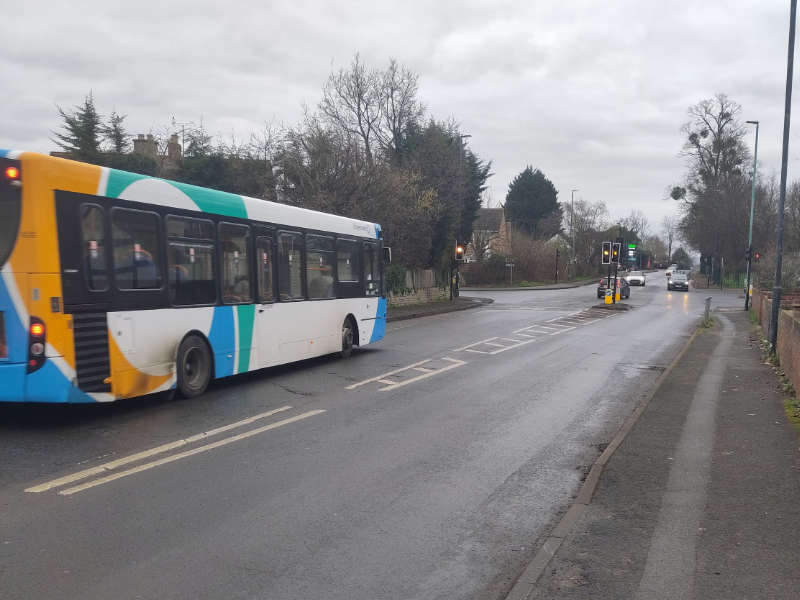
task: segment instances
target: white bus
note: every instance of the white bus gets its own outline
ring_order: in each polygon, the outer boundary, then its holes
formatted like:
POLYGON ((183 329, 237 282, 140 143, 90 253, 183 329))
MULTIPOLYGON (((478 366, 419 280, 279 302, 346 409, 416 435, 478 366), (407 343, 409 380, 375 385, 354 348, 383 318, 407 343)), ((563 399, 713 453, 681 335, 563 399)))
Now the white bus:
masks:
POLYGON ((144 395, 174 388, 189 398, 203 393, 212 379, 332 353, 349 356, 353 348, 383 339, 386 324, 382 232, 377 224, 33 153, 0 151, 5 180, 0 182, 0 210, 10 218, 0 229, 0 349, 0 401, 47 402, 97 402, 144 395))

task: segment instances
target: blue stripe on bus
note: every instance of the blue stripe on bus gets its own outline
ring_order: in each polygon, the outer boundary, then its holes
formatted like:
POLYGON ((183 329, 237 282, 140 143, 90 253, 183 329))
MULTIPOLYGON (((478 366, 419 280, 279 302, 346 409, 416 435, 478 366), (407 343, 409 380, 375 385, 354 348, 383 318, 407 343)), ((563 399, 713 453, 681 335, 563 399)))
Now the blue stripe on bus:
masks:
MULTIPOLYGON (((8 350, 8 357, 7 361, 11 363, 24 363, 27 359, 27 327, 17 312, 15 308, 9 292, 1 275, 0 278, 0 309, 4 314, 5 332, 6 338, 5 342, 8 350)), ((3 359, 0 364, 7 362, 3 359)))
POLYGON ((215 307, 208 338, 214 355, 215 371, 215 377, 225 377, 234 374, 235 338, 233 306, 221 306, 215 307))
POLYGON ((385 337, 387 309, 387 300, 384 298, 378 298, 378 305, 372 333, 369 344, 383 339, 385 337))
POLYGON ((6 158, 12 151, 9 149, 4 149, 0 148, 0 158, 6 158))

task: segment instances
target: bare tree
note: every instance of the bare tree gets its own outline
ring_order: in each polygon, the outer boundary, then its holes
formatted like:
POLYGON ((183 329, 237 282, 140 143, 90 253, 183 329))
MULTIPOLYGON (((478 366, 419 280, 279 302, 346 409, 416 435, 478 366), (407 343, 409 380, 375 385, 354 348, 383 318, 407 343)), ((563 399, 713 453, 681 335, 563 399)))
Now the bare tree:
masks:
POLYGON ((649 224, 648 220, 644 213, 637 209, 631 211, 629 216, 622 219, 621 224, 629 231, 633 233, 642 241, 647 236, 649 224))
POLYGON ((388 68, 382 73, 380 93, 381 125, 377 130, 377 136, 386 154, 397 153, 400 149, 403 137, 410 123, 420 120, 424 112, 424 106, 417 100, 418 86, 418 75, 407 68, 400 66, 395 59, 391 59, 388 68))
POLYGON ((662 229, 667 242, 668 249, 667 253, 670 258, 672 255, 672 247, 678 228, 679 222, 678 218, 672 215, 666 215, 662 221, 662 229))
POLYGON ((336 73, 332 73, 323 88, 323 95, 319 108, 323 116, 338 129, 358 137, 361 141, 368 165, 373 166, 373 145, 377 138, 382 114, 381 105, 381 74, 373 69, 367 69, 357 52, 348 69, 341 69, 336 73))

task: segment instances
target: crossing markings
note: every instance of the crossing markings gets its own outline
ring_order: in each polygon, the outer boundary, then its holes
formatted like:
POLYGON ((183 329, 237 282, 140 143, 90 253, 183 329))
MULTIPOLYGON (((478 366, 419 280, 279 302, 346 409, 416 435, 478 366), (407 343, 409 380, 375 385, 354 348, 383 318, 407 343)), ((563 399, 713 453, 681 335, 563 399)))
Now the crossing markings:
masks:
POLYGON ((349 385, 344 389, 351 390, 370 384, 379 384, 384 387, 378 387, 376 391, 390 391, 434 376, 463 366, 468 362, 448 357, 443 357, 439 359, 428 359, 349 385))
POLYGON ((128 476, 217 448, 326 412, 325 410, 313 410, 290 417, 228 437, 181 452, 135 466, 118 472, 119 467, 142 461, 143 460, 243 426, 290 409, 292 406, 284 406, 277 409, 263 413, 202 433, 162 445, 87 469, 25 489, 28 493, 39 493, 57 488, 102 474, 108 473, 108 475, 59 491, 58 495, 71 495, 128 476))
MULTIPOLYGON (((614 315, 611 311, 592 308, 532 324, 517 330, 506 336, 493 336, 449 351, 453 353, 469 352, 475 354, 491 356, 529 344, 546 336, 553 336, 568 332, 580 327, 614 315)), ((376 391, 390 391, 463 366, 468 362, 447 356, 436 359, 426 359, 347 386, 345 389, 352 390, 367 386, 376 391)))

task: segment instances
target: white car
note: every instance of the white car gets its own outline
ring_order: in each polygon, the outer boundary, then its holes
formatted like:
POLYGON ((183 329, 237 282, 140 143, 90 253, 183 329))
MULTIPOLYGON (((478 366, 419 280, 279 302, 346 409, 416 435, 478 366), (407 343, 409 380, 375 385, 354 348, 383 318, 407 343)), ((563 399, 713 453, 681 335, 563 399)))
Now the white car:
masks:
POLYGON ((646 278, 645 274, 641 271, 631 271, 625 278, 629 285, 633 286, 636 285, 641 286, 645 286, 646 282, 646 278))

